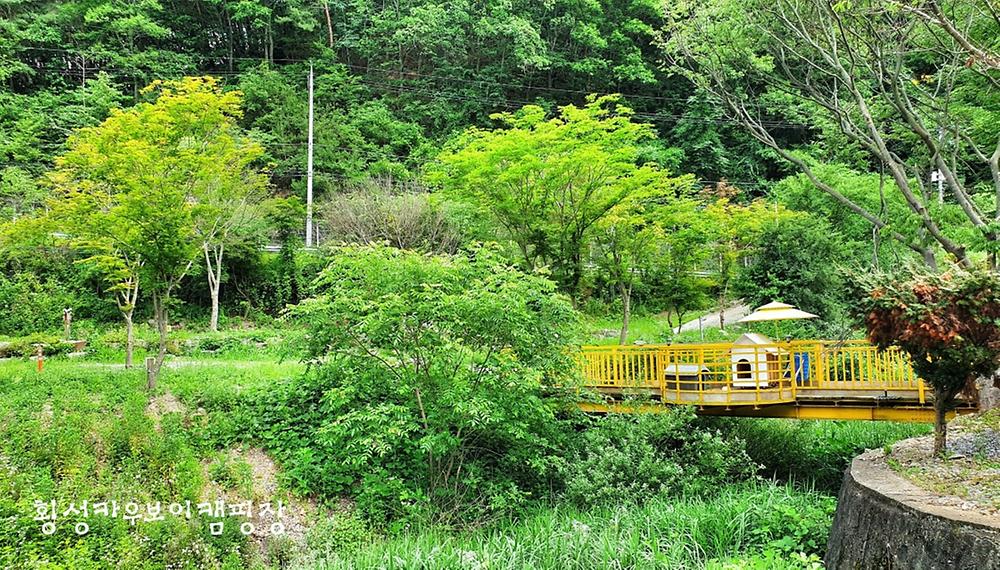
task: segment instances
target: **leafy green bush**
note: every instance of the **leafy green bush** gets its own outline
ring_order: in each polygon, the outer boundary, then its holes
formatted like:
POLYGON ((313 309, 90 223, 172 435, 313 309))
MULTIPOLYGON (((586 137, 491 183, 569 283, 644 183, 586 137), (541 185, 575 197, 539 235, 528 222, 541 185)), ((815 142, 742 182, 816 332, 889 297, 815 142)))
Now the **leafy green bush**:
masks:
MULTIPOLYGON (((301 344, 300 339, 304 332, 295 328, 257 328, 222 330, 214 332, 181 328, 172 332, 168 344, 168 351, 175 356, 201 357, 212 355, 234 358, 269 356, 290 356, 295 354, 301 344)), ((121 359, 126 343, 126 330, 122 327, 104 329, 93 334, 87 347, 88 355, 95 358, 121 359)), ((135 327, 134 340, 137 354, 147 350, 155 350, 157 339, 156 330, 144 323, 135 327)))
POLYGON ((306 536, 306 544, 310 550, 329 555, 336 553, 346 553, 353 552, 373 542, 373 532, 364 521, 352 511, 343 511, 321 519, 313 526, 309 530, 306 536))
POLYGON ((12 338, 5 341, 0 341, 0 358, 21 357, 30 357, 36 354, 40 345, 46 357, 66 354, 73 351, 75 345, 64 341, 56 335, 37 333, 28 336, 12 338))
POLYGON ((9 276, 0 273, 0 307, 5 308, 0 314, 0 331, 13 334, 28 334, 56 330, 60 327, 64 308, 75 306, 73 295, 63 285, 50 281, 43 281, 35 273, 19 272, 9 276))
POLYGON ((738 438, 725 440, 717 432, 694 428, 695 414, 691 408, 678 407, 661 414, 607 415, 581 434, 582 444, 570 455, 565 468, 565 495, 576 505, 638 503, 659 495, 696 494, 729 482, 751 478, 759 467, 751 461, 738 438))
POLYGON ((825 551, 830 528, 830 520, 835 508, 835 500, 831 497, 823 497, 815 502, 804 505, 797 505, 778 503, 771 505, 769 509, 760 512, 757 523, 751 530, 751 538, 768 550, 774 550, 786 555, 802 552, 809 553, 821 553, 825 551))
POLYGON ((302 381, 276 388, 256 415, 259 435, 284 462, 292 487, 330 495, 347 492, 358 497, 358 509, 371 520, 391 521, 426 516, 439 521, 480 520, 516 510, 530 497, 548 489, 556 475, 555 462, 571 432, 561 424, 562 401, 545 395, 546 386, 571 382, 575 371, 572 353, 575 313, 550 280, 510 268, 493 248, 481 248, 454 256, 431 256, 379 246, 341 248, 314 286, 318 296, 302 303, 292 314, 309 324, 309 352, 314 368, 302 381))

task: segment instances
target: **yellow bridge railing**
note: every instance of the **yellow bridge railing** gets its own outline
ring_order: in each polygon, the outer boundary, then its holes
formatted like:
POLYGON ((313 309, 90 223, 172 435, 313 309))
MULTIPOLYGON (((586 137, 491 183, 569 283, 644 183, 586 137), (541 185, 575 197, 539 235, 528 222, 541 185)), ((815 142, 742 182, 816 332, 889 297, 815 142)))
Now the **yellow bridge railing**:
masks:
POLYGON ((652 396, 665 403, 704 406, 750 406, 828 400, 841 401, 883 399, 895 399, 915 405, 926 404, 924 383, 914 374, 908 355, 896 349, 881 350, 863 341, 792 341, 767 344, 696 344, 628 346, 583 346, 580 359, 585 386, 606 394, 652 396))

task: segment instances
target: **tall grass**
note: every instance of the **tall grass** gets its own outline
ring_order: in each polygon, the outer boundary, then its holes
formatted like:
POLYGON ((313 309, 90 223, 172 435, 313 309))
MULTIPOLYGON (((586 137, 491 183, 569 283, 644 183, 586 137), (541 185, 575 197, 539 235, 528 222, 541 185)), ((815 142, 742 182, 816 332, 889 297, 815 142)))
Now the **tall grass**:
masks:
POLYGON ((383 540, 349 553, 314 552, 298 562, 296 567, 334 570, 392 568, 488 568, 492 570, 529 568, 561 570, 607 568, 692 568, 719 567, 800 568, 813 566, 825 546, 833 511, 833 499, 787 486, 760 483, 728 485, 709 498, 653 499, 642 505, 622 505, 615 508, 583 511, 557 506, 509 524, 465 534, 456 534, 434 530, 383 540))
POLYGON ((881 448, 900 440, 929 433, 932 427, 926 424, 850 421, 813 421, 782 419, 739 418, 705 418, 706 426, 720 429, 727 437, 738 437, 744 440, 750 458, 763 466, 762 475, 816 489, 823 492, 834 494, 838 491, 846 468, 851 459, 866 450, 881 448))

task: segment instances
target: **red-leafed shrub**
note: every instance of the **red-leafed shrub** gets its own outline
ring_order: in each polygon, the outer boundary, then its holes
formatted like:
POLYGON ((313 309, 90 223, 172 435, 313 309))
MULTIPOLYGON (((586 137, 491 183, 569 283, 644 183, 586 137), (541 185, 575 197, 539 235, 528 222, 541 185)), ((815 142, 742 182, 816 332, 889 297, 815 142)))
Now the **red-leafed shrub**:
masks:
POLYGON ((976 377, 992 375, 1000 364, 1000 274, 990 271, 954 269, 943 273, 912 272, 905 275, 864 275, 857 278, 862 290, 857 308, 866 325, 869 339, 880 347, 898 346, 912 357, 914 369, 934 390, 936 416, 935 451, 943 454, 946 443, 946 413, 956 407, 957 397, 964 390, 974 393, 976 377))

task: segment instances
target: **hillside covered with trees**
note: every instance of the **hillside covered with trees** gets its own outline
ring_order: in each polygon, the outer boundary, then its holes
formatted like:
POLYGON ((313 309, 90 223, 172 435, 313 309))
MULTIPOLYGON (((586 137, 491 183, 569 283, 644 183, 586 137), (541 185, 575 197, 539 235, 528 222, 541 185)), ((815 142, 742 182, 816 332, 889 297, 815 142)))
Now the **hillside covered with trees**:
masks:
MULTIPOLYGON (((396 240, 399 245, 451 249, 469 240, 511 240, 526 268, 547 264, 576 301, 610 304, 633 291, 648 308, 679 313, 731 296, 732 258, 768 260, 752 251, 753 233, 786 234, 833 263, 882 266, 909 257, 974 259, 993 252, 996 199, 994 23, 984 2, 939 7, 945 23, 929 8, 893 9, 876 4, 831 10, 810 3, 749 7, 737 2, 708 2, 670 10, 656 2, 450 3, 237 2, 7 2, 3 7, 0 191, 6 219, 17 219, 43 206, 53 187, 45 176, 71 147, 71 134, 157 96, 156 82, 209 75, 221 91, 239 94, 233 125, 260 147, 248 162, 269 178, 260 201, 271 214, 264 226, 241 231, 241 244, 277 244, 302 233, 282 230, 282 210, 305 200, 309 67, 315 69, 315 188, 318 241, 396 240), (607 161, 605 142, 623 146, 617 160, 645 170, 596 172, 605 195, 580 194, 576 213, 554 212, 548 190, 517 203, 496 177, 542 177, 553 192, 566 192, 558 170, 607 161), (657 264, 634 260, 643 282, 621 283, 621 249, 645 247, 606 233, 622 219, 657 251, 657 264), (411 217, 432 216, 433 222, 401 221, 391 228, 377 218, 400 205, 411 217), (622 180, 647 192, 673 195, 622 198, 632 190, 603 183, 622 180), (772 205, 734 224, 734 209, 755 207, 755 200, 772 205), (671 213, 637 212, 649 201, 670 202, 671 213), (678 180, 654 191, 650 168, 678 180), (598 120, 594 135, 582 135, 573 121, 598 120), (538 161, 511 168, 504 162, 528 154, 538 161), (837 46, 855 62, 849 67, 830 55, 837 46), (595 137, 621 126, 606 142, 595 137), (830 33, 865 29, 840 39, 830 33), (556 165, 538 152, 560 154, 556 165), (427 189, 447 191, 428 200, 427 189)), ((272 314, 299 298, 298 283, 274 283, 287 270, 244 247, 221 258, 221 294, 231 313, 257 310, 272 314)), ((87 275, 57 275, 67 266, 7 253, 4 299, 39 288, 79 306, 78 317, 107 319, 114 307, 88 296, 87 275)), ((829 313, 833 302, 787 291, 795 277, 824 269, 818 267, 760 268, 772 284, 749 278, 740 293, 764 300, 780 290, 792 301, 829 313)), ((211 305, 212 289, 185 285, 180 297, 196 306, 211 305)), ((48 317, 9 315, 8 332, 27 332, 48 317)))
POLYGON ((998 366, 1000 199, 1000 10, 993 1, 657 0, 351 0, 0 0, 0 395, 0 519, 0 565, 42 568, 436 567, 608 567, 815 568, 820 564, 842 469, 854 452, 926 431, 920 426, 761 422, 697 417, 689 408, 650 416, 585 415, 576 408, 580 345, 730 341, 747 329, 723 317, 732 306, 782 301, 819 316, 780 328, 781 338, 861 339, 910 354, 938 403, 937 455, 947 452, 943 420, 962 392, 998 366), (137 526, 112 517, 78 532, 39 533, 36 499, 69 501, 85 491, 111 500, 285 499, 297 513, 281 539, 231 529, 217 535, 198 517, 137 526), (714 314, 716 325, 689 329, 681 324, 714 314))

